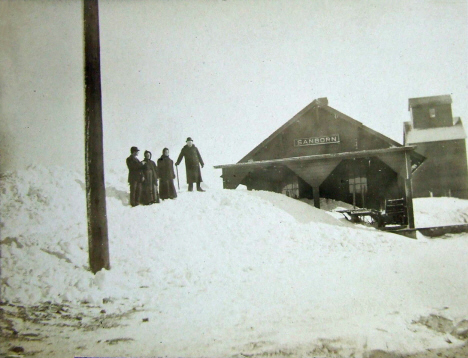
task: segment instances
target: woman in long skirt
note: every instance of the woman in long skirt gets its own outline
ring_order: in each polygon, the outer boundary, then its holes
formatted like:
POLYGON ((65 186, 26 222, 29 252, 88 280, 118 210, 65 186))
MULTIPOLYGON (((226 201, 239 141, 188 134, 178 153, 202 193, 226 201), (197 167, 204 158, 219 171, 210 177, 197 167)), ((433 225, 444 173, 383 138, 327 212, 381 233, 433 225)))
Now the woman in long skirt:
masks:
POLYGON ((144 154, 145 159, 142 161, 143 165, 142 171, 144 179, 142 183, 141 202, 144 205, 149 205, 155 203, 159 203, 159 199, 157 185, 158 174, 157 173, 157 167, 155 162, 151 160, 152 155, 150 151, 145 151, 144 154))
POLYGON ((178 196, 173 181, 176 177, 174 171, 173 160, 169 158, 169 148, 163 148, 162 156, 158 159, 157 163, 159 179, 159 195, 161 199, 174 199, 178 196))

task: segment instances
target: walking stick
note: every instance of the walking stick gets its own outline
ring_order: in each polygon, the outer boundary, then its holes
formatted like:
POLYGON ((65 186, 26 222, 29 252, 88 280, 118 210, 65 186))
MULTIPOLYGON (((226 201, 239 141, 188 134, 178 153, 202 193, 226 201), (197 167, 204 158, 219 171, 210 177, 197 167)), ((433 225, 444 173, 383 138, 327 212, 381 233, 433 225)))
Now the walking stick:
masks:
POLYGON ((179 179, 178 172, 178 167, 176 164, 176 168, 177 178, 178 190, 180 191, 179 179))

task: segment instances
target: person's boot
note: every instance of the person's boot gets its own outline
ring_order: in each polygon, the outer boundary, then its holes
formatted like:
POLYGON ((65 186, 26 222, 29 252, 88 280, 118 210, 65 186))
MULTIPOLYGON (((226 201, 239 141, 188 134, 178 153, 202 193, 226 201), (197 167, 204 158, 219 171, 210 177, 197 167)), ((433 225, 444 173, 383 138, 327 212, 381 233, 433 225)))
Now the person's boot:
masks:
POLYGON ((189 183, 188 187, 188 191, 191 192, 193 191, 193 183, 189 183))
POLYGON ((197 183, 197 191, 201 192, 205 192, 206 191, 202 189, 200 183, 197 183))

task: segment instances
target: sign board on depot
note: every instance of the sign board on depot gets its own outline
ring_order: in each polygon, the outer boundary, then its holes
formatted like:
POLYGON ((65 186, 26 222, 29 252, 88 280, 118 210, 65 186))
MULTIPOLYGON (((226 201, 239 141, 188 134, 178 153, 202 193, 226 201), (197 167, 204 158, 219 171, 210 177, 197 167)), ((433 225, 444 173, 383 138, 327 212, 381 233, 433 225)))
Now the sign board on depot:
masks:
POLYGON ((326 136, 314 137, 298 139, 294 139, 294 145, 295 147, 302 146, 321 145, 328 144, 335 144, 340 143, 340 138, 338 134, 334 135, 326 136))

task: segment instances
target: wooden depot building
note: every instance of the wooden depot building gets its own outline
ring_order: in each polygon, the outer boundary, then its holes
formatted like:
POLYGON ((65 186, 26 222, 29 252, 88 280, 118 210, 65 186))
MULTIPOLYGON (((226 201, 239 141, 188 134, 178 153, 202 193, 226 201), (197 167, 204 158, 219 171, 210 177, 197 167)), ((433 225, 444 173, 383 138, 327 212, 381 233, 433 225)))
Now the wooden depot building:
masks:
POLYGON ((219 165, 214 167, 222 169, 223 185, 225 189, 235 189, 240 184, 245 185, 248 190, 266 190, 284 194, 294 198, 304 198, 313 199, 316 207, 320 208, 320 198, 329 198, 349 203, 362 208, 384 209, 385 201, 391 199, 405 199, 409 227, 414 228, 411 179, 413 172, 426 158, 414 152, 414 146, 405 146, 365 126, 359 122, 329 106, 327 98, 318 98, 308 105, 235 164, 219 165))

